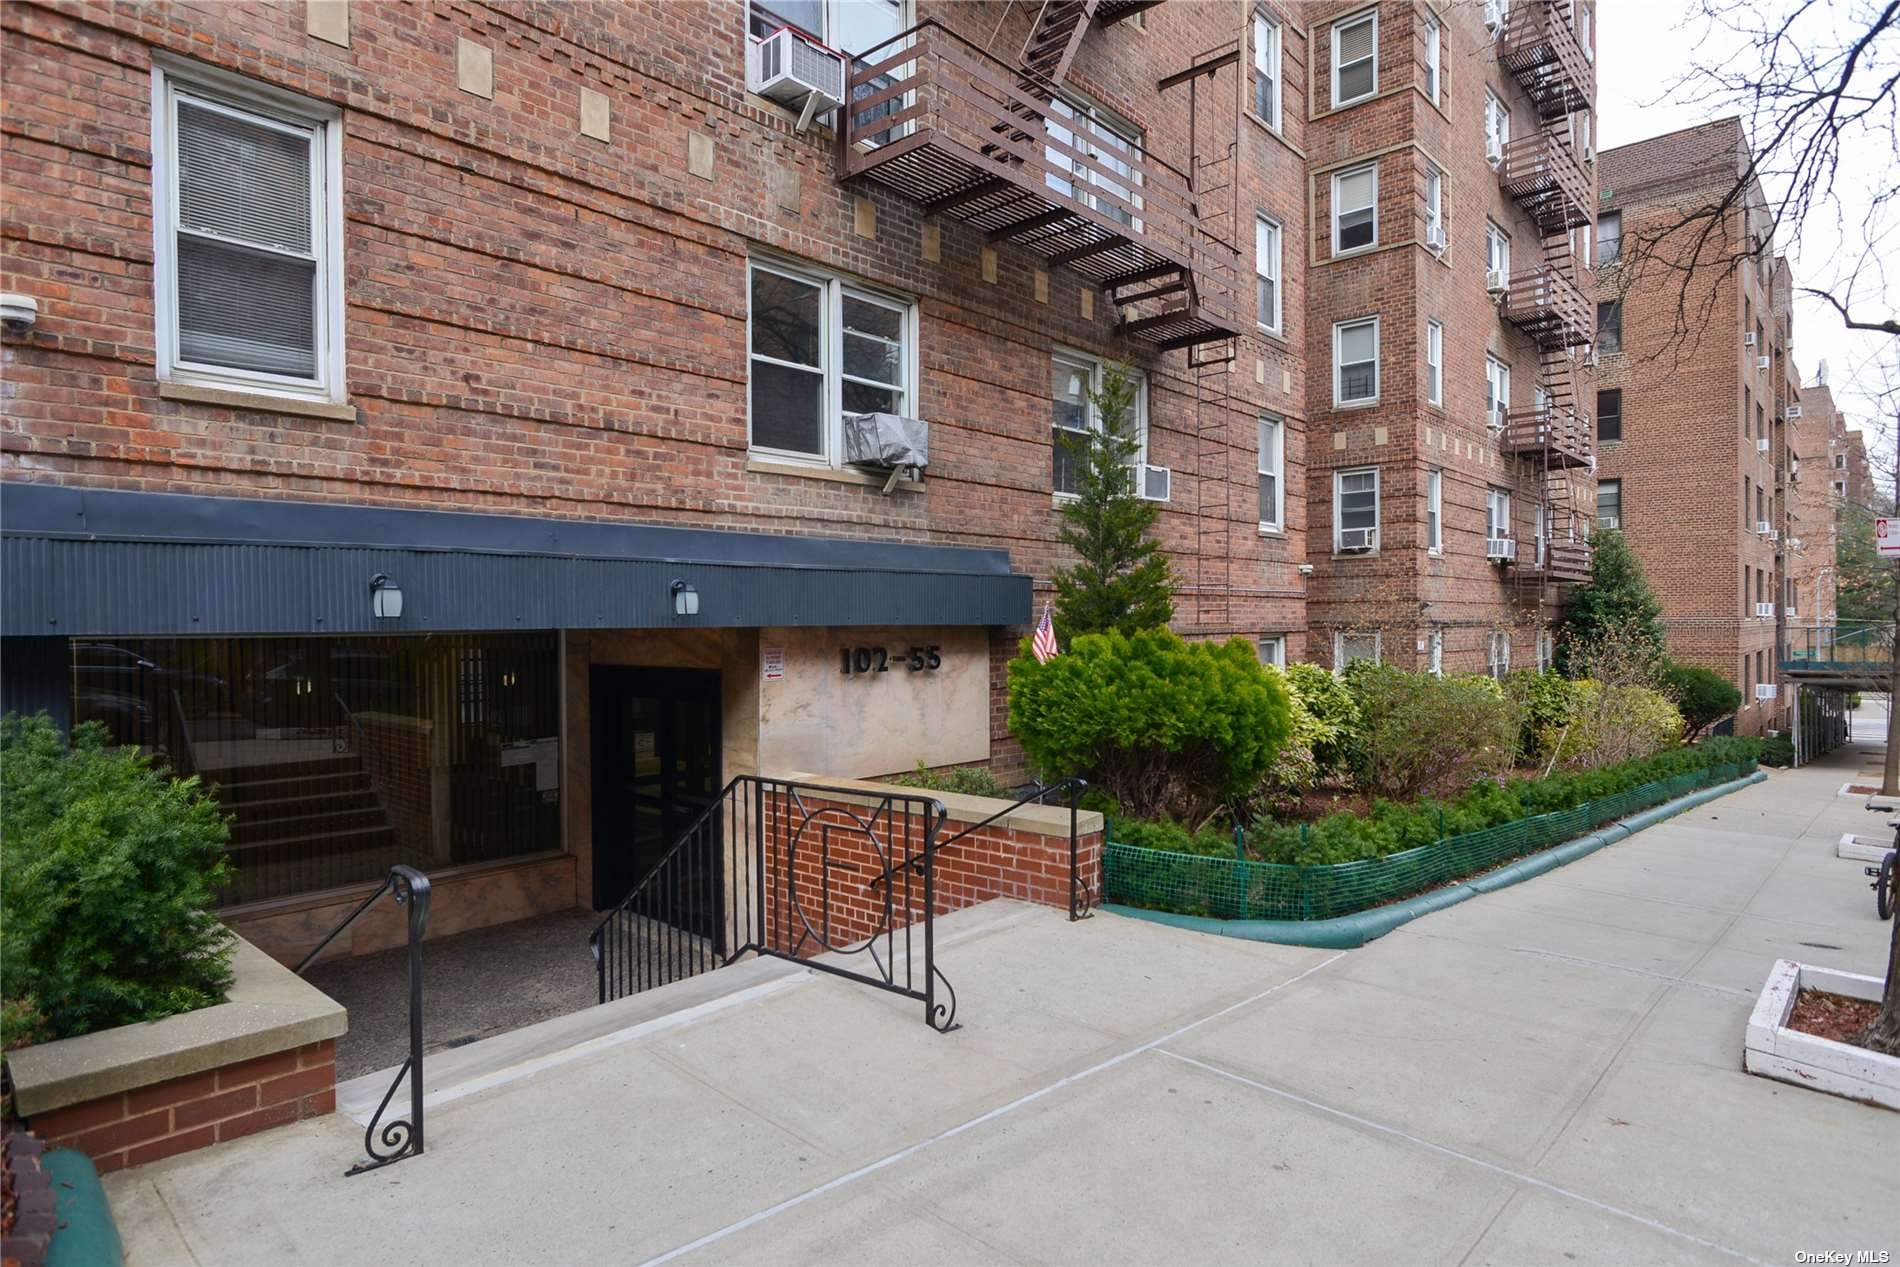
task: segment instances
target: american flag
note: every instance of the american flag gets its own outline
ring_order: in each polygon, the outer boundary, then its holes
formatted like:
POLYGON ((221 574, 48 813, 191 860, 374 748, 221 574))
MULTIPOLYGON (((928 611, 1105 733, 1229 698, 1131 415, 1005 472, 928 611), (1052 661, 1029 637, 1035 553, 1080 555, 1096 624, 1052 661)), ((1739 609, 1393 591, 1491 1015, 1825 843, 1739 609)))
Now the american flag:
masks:
POLYGON ((1046 663, 1059 653, 1053 628, 1051 605, 1046 602, 1044 613, 1035 631, 1032 643, 1032 652, 1039 663, 1046 663))

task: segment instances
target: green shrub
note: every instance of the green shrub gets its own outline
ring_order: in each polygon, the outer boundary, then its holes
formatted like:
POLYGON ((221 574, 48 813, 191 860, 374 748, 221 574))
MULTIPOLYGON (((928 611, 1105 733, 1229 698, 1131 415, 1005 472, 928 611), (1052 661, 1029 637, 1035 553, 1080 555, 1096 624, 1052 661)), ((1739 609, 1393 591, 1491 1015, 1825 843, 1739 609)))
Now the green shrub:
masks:
POLYGON ((1318 665, 1297 662, 1287 666, 1285 673, 1289 686, 1313 721, 1316 729, 1310 744, 1319 780, 1350 775, 1362 725, 1357 704, 1352 693, 1338 676, 1318 665))
POLYGON ((1221 803, 1240 801, 1254 792, 1289 733, 1291 708, 1285 685, 1259 665, 1254 648, 1245 640, 1190 644, 1163 628, 1124 635, 1114 631, 1076 637, 1069 652, 1041 664, 1025 651, 1009 664, 1009 726, 1030 759, 1046 777, 1084 776, 1128 816, 1201 824, 1221 803))
POLYGON ((1114 821, 1113 836, 1116 843, 1130 846, 1167 852, 1219 857, 1235 857, 1237 845, 1233 835, 1214 828, 1192 831, 1170 820, 1151 821, 1118 819, 1114 821))
POLYGON ((27 720, 11 714, 0 720, 0 955, 5 964, 7 1005, 0 1013, 4 1045, 66 1037, 220 1003, 230 982, 233 935, 213 914, 216 890, 230 875, 224 851, 229 831, 215 803, 194 779, 174 780, 133 748, 111 747, 103 726, 78 726, 70 746, 44 714, 27 720))
POLYGON ((1480 778, 1502 775, 1512 767, 1518 740, 1517 712, 1496 682, 1484 677, 1444 677, 1358 661, 1345 676, 1361 716, 1361 737, 1355 769, 1361 787, 1377 795, 1404 798, 1463 789, 1480 778))
POLYGON ((1763 765, 1780 768, 1792 767, 1796 758, 1792 739, 1783 735, 1763 739, 1760 760, 1763 765))
POLYGON ((1569 723, 1577 700, 1576 684, 1552 670, 1521 669, 1507 675, 1503 686, 1519 715, 1519 731, 1516 757, 1519 762, 1541 765, 1548 763, 1551 745, 1569 723))
POLYGON ((1009 790, 985 767, 956 767, 939 771, 927 769, 920 760, 917 770, 891 778, 887 781, 897 785, 978 796, 1010 799, 1009 790))
POLYGON ((1858 710, 1862 704, 1862 698, 1861 693, 1848 693, 1845 699, 1845 708, 1850 712, 1858 710))
POLYGON ((1735 713, 1742 705, 1741 691, 1720 674, 1703 666, 1666 660, 1661 667, 1659 686, 1662 692, 1672 700, 1683 717, 1684 740, 1692 739, 1712 724, 1735 713))
POLYGON ((1575 701, 1569 726, 1553 745, 1557 763, 1571 770, 1637 760, 1679 744, 1684 730, 1682 716, 1666 696, 1641 685, 1607 685, 1588 679, 1575 683, 1575 701))

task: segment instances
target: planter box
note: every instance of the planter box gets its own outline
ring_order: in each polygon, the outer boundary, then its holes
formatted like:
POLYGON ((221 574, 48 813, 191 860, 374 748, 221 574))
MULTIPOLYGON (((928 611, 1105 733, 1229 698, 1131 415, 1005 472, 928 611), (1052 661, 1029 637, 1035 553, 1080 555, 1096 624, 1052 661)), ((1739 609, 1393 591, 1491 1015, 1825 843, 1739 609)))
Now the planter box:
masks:
POLYGON ((1861 999, 1878 1000, 1882 991, 1883 979, 1778 960, 1772 969, 1748 1023, 1745 1042, 1745 1067, 1748 1072, 1900 1111, 1900 1059, 1796 1031, 1786 1027, 1800 989, 1811 988, 1861 999))
POLYGON ((1837 857, 1878 864, 1895 847, 1890 837, 1874 837, 1844 832, 1837 846, 1837 857))

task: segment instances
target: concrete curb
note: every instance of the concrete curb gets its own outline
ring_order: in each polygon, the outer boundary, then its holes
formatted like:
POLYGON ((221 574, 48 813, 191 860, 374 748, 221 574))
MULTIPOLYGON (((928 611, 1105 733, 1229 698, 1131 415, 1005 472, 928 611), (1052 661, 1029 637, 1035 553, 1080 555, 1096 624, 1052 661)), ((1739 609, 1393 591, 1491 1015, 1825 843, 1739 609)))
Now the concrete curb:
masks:
POLYGON ((1675 815, 1767 779, 1759 769, 1752 774, 1663 803, 1585 835, 1518 860, 1469 881, 1440 888, 1385 906, 1331 919, 1308 921, 1270 920, 1226 920, 1177 914, 1107 903, 1101 910, 1193 931, 1257 941, 1329 949, 1354 949, 1426 914, 1452 906, 1479 894, 1496 891, 1574 861, 1675 815))

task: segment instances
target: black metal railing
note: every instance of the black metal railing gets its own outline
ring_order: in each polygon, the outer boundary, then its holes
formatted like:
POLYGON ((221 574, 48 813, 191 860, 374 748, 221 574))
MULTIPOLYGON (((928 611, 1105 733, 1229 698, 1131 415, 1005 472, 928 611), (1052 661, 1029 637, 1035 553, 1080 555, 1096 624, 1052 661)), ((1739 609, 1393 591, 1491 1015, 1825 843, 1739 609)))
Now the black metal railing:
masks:
POLYGON ((589 938, 602 1003, 722 967, 748 952, 790 960, 924 1002, 927 1022, 942 1032, 955 1027, 955 993, 935 963, 934 920, 937 838, 947 812, 933 796, 799 783, 748 775, 735 778, 684 829, 641 881, 598 924, 589 938), (864 876, 876 873, 902 877, 867 898, 864 876))
POLYGON ((430 882, 424 873, 403 864, 392 867, 384 882, 331 931, 294 969, 299 976, 346 929, 386 893, 407 910, 409 1022, 410 1050, 366 1128, 364 1142, 369 1158, 345 1171, 346 1177, 384 1166, 424 1152, 423 1055, 421 945, 426 932, 430 900, 430 882), (378 1134, 377 1127, 405 1076, 410 1080, 410 1117, 391 1121, 378 1134))
MULTIPOLYGON (((934 856, 938 857, 971 836, 1029 804, 1047 804, 1051 797, 1066 793, 1069 816, 1069 915, 1071 922, 1087 918, 1092 914, 1097 894, 1090 891, 1080 865, 1078 821, 1080 796, 1088 787, 1087 781, 1075 776, 1047 785, 1038 785, 1035 791, 1023 796, 980 821, 968 825, 935 844, 934 856)), ((887 870, 872 878, 867 887, 873 889, 891 880, 893 870, 887 870)))

